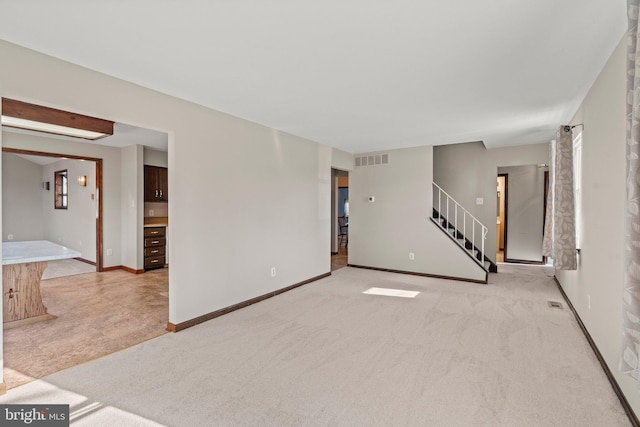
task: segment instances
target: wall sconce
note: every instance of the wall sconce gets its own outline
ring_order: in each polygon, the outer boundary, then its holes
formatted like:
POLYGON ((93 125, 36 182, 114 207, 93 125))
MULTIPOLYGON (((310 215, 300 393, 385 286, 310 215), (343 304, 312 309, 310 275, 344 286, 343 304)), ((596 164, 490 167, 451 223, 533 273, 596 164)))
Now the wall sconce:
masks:
POLYGON ((82 175, 84 176, 78 176, 78 182, 80 186, 86 187, 87 183, 87 176, 82 175))
POLYGON ((42 186, 43 190, 50 191, 50 182, 48 181, 44 182, 43 181, 42 186))

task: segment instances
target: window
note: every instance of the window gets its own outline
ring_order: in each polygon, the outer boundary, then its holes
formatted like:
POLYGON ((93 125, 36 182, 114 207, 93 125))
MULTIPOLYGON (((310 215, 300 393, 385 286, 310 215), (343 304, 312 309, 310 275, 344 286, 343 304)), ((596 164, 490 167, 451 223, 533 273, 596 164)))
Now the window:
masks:
POLYGON ((574 189, 575 213, 576 245, 577 249, 581 247, 583 233, 582 228, 582 159, 582 132, 575 134, 573 138, 573 156, 574 178, 574 189))
POLYGON ((55 209, 67 209, 68 205, 68 181, 67 170, 63 170, 54 172, 54 179, 55 187, 54 198, 55 196, 54 205, 55 209))

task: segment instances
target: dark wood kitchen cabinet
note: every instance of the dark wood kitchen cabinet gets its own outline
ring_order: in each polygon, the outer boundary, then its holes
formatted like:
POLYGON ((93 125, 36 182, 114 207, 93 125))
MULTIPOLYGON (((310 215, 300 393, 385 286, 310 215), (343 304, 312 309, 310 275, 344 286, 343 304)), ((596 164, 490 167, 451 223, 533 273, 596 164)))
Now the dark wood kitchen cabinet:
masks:
POLYGON ((168 202, 168 168, 145 165, 144 168, 144 198, 145 202, 168 202))
POLYGON ((144 227, 144 268, 147 270, 164 267, 166 260, 165 256, 166 252, 166 227, 144 227))

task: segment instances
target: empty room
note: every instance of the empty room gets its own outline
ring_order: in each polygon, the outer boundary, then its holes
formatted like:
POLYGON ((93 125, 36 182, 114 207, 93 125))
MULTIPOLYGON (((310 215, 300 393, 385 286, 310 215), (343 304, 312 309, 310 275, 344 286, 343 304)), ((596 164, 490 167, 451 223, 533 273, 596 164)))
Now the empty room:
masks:
MULTIPOLYGON (((640 326, 637 186, 639 127, 636 121, 636 77, 637 0, 543 1, 524 4, 495 0, 466 4, 434 2, 150 2, 88 4, 66 1, 2 2, 0 18, 0 96, 3 106, 0 145, 4 152, 56 153, 89 158, 97 168, 84 173, 65 163, 32 166, 15 159, 1 167, 14 170, 36 169, 37 200, 25 213, 2 206, 3 314, 0 366, 10 368, 16 343, 23 343, 23 360, 52 367, 13 386, 10 376, 0 378, 2 416, 23 418, 32 413, 78 425, 249 425, 618 426, 639 425, 640 326), (134 343, 123 338, 106 354, 91 351, 79 365, 55 365, 78 348, 72 341, 48 361, 41 356, 56 338, 41 344, 8 326, 19 304, 57 307, 25 316, 44 325, 64 324, 53 287, 41 279, 35 254, 13 255, 11 242, 47 240, 67 256, 95 263, 96 297, 77 300, 77 323, 97 312, 90 303, 105 301, 103 338, 160 319, 162 332, 134 343), (63 198, 71 209, 81 198, 94 204, 92 241, 71 231, 46 233, 42 203, 63 214, 63 198), (127 311, 149 285, 144 279, 159 276, 151 303, 165 307, 163 313, 129 315, 127 311), (164 136, 162 147, 134 134, 117 139, 93 128, 95 122, 164 136), (86 141, 66 140, 60 135, 79 130, 100 133, 86 141)), ((3 182, 2 191, 17 197, 24 193, 3 182)), ((103 343, 84 339, 81 346, 92 351, 103 343)))

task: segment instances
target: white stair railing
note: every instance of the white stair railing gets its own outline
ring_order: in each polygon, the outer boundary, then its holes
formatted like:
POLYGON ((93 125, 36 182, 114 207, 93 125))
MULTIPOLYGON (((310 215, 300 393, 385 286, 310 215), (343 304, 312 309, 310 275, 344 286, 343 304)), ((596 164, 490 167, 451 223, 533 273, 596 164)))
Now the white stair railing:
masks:
POLYGON ((438 223, 449 232, 453 233, 453 237, 458 240, 457 233, 461 233, 464 239, 468 240, 472 244, 469 250, 463 242, 462 247, 477 259, 473 249, 477 248, 476 241, 480 244, 479 260, 484 267, 485 240, 488 232, 488 228, 482 224, 479 220, 468 211, 439 186, 433 182, 434 209, 437 209, 438 215, 438 223), (453 225, 453 231, 449 231, 450 229, 449 225, 453 225), (472 231, 467 235, 467 230, 472 231), (442 223, 445 219, 445 224, 442 223))

